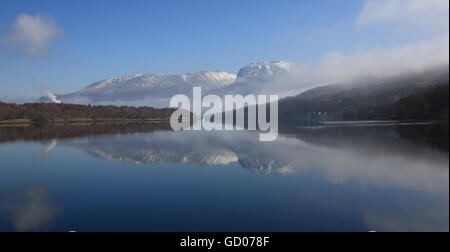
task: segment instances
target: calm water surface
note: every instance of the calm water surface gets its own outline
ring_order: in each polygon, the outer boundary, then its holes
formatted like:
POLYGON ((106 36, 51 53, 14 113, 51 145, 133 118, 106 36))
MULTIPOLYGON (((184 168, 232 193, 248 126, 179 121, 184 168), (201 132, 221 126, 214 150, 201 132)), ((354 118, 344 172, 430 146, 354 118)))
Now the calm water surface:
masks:
POLYGON ((258 134, 249 132, 175 132, 159 130, 126 132, 106 131, 107 135, 97 134, 102 131, 91 125, 92 132, 70 130, 70 134, 60 132, 56 129, 0 129, 0 231, 258 231, 449 231, 449 171, 448 126, 424 125, 365 124, 361 125, 338 125, 293 129, 282 134, 275 143, 258 143, 258 134))

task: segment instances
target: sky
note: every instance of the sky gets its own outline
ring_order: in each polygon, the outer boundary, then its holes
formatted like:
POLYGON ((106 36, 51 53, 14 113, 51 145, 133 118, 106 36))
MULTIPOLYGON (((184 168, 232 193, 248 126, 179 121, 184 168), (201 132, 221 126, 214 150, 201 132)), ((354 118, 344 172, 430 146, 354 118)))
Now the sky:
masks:
POLYGON ((417 47, 423 49, 423 55, 433 53, 433 61, 448 50, 448 0, 279 0, 275 1, 247 0, 83 0, 71 1, 49 0, 1 0, 0 8, 0 99, 39 96, 38 83, 44 83, 49 89, 58 94, 76 91, 94 82, 108 78, 137 73, 158 74, 178 74, 191 72, 220 70, 235 73, 242 67, 252 62, 280 60, 294 61, 311 66, 320 65, 332 55, 333 59, 325 64, 340 62, 355 64, 367 62, 366 57, 375 58, 379 55, 403 55, 415 51, 417 47))

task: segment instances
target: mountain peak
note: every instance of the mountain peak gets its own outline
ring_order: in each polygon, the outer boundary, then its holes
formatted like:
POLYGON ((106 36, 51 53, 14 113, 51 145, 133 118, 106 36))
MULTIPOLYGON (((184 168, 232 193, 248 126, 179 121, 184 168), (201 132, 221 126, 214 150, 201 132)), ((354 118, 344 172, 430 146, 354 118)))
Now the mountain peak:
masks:
POLYGON ((291 62, 283 61, 271 61, 269 62, 260 62, 252 63, 246 66, 240 70, 238 74, 238 78, 242 80, 264 80, 273 78, 280 75, 288 73, 295 67, 299 65, 299 64, 291 62))

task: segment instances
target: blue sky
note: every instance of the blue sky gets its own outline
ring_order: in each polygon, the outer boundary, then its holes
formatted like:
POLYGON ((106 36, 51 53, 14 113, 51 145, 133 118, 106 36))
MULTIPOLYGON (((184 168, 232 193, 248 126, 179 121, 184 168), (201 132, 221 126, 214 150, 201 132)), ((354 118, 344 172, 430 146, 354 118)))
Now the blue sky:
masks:
POLYGON ((321 56, 331 51, 350 53, 360 48, 387 47, 419 40, 428 34, 424 31, 403 33, 386 29, 383 25, 362 29, 354 24, 368 0, 280 0, 276 1, 246 0, 141 0, 121 1, 117 0, 75 1, 45 0, 36 1, 12 0, 2 0, 0 7, 0 37, 7 37, 19 14, 38 15, 51 19, 63 33, 50 44, 48 53, 39 56, 13 52, 4 43, 0 45, 0 97, 14 97, 35 96, 39 94, 32 84, 36 82, 45 82, 54 93, 65 93, 80 89, 95 81, 128 74, 139 73, 173 74, 206 70, 222 70, 235 73, 243 66, 251 62, 273 60, 289 60, 314 65, 321 56))

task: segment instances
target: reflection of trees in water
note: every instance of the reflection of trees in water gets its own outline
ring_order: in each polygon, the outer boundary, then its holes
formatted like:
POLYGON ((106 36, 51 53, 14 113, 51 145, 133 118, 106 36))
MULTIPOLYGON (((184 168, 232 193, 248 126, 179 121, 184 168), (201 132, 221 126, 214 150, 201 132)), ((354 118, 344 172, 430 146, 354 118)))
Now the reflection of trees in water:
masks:
POLYGON ((397 132, 400 137, 418 145, 424 145, 429 146, 443 152, 449 152, 449 126, 448 121, 447 123, 443 123, 427 126, 429 127, 413 127, 397 128, 397 132))
POLYGON ((325 126, 321 127, 301 128, 290 130, 286 130, 284 133, 310 143, 317 145, 338 148, 344 147, 362 151, 376 153, 390 151, 387 153, 403 153, 408 152, 415 153, 419 150, 428 151, 436 150, 449 153, 448 144, 449 144, 448 135, 449 131, 448 124, 443 123, 441 124, 420 123, 416 124, 402 124, 386 123, 374 126, 368 125, 359 126, 349 125, 325 126))
POLYGON ((170 124, 166 123, 122 123, 108 124, 96 123, 94 124, 79 124, 57 125, 52 125, 40 127, 33 126, 23 127, 0 127, 0 143, 5 142, 25 140, 48 140, 83 137, 101 135, 109 135, 133 133, 148 133, 160 130, 170 130, 170 124))

